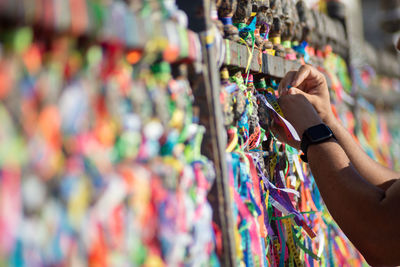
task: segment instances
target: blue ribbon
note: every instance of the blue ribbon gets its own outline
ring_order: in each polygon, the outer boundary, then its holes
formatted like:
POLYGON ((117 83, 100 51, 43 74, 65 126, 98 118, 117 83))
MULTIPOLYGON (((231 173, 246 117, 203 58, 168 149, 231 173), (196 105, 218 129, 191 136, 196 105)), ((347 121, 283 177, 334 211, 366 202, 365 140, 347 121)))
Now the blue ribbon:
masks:
POLYGON ((219 18, 220 21, 225 25, 231 25, 233 24, 232 19, 232 17, 227 17, 223 18, 219 18))

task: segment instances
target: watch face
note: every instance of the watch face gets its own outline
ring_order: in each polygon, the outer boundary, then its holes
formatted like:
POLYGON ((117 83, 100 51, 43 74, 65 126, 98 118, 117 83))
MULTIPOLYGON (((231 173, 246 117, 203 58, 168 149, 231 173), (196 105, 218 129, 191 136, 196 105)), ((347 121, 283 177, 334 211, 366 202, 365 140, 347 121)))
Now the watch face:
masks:
POLYGON ((312 143, 319 142, 327 139, 328 138, 332 137, 333 135, 331 131, 326 125, 322 124, 309 128, 307 131, 307 134, 309 138, 312 143))

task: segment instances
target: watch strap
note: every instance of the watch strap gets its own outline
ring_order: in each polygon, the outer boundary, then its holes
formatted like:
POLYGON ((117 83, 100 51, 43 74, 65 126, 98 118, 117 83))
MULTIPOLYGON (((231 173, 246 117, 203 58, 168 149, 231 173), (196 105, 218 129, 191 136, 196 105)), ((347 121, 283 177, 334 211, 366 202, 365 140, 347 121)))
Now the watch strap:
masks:
POLYGON ((308 159, 307 154, 308 147, 310 143, 309 137, 304 134, 303 134, 301 142, 301 149, 303 153, 300 157, 302 161, 308 163, 308 159))
POLYGON ((311 127, 306 130, 303 134, 301 142, 301 149, 303 153, 300 157, 304 163, 305 162, 308 163, 307 151, 309 146, 313 144, 319 144, 327 141, 331 138, 333 138, 336 140, 337 140, 335 136, 332 131, 327 125, 323 124, 324 126, 328 128, 331 133, 331 135, 329 136, 318 142, 312 142, 309 138, 307 134, 307 132, 311 127))

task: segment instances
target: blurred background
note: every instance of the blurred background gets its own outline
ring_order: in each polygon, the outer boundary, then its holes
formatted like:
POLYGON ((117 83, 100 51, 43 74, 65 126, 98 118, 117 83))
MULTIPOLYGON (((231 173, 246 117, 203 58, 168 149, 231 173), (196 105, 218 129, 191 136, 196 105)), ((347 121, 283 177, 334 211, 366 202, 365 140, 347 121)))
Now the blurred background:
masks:
MULTIPOLYGON (((254 265, 251 258, 254 242, 265 260, 272 261, 283 255, 279 266, 293 266, 294 257, 308 266, 366 266, 365 262, 330 217, 306 164, 299 163, 298 151, 279 145, 269 131, 268 125, 257 125, 261 120, 252 111, 257 105, 255 88, 257 75, 266 77, 257 81, 263 94, 277 94, 277 85, 286 72, 307 62, 316 65, 328 78, 333 107, 338 117, 370 156, 384 165, 400 171, 400 53, 393 48, 400 35, 400 0, 282 0, 286 8, 278 11, 274 4, 282 1, 218 0, 0 0, 0 267, 7 266, 211 266, 254 265), (254 200, 249 161, 254 153, 260 153, 260 163, 271 159, 273 175, 278 155, 285 159, 278 173, 284 172, 286 186, 301 193, 301 197, 287 197, 297 210, 307 214, 307 222, 319 236, 312 240, 300 226, 280 222, 277 209, 254 200), (271 252, 285 245, 285 239, 267 238, 263 219, 258 215, 265 207, 278 225, 288 233, 295 229, 296 251, 289 256, 271 252), (259 14, 270 21, 257 29, 251 22, 259 14), (300 21, 299 12, 309 9, 312 19, 300 21), (254 49, 256 29, 263 52, 254 49), (262 6, 259 13, 252 12, 251 4, 257 2, 262 6), (228 154, 226 144, 231 135, 233 140, 228 154), (287 32, 281 33, 281 20, 286 23, 287 32), (299 25, 297 35, 292 32, 294 21, 299 25), (249 138, 253 149, 242 148, 249 138), (255 225, 260 226, 264 236, 259 236, 255 225), (233 15, 240 22, 233 26, 233 15), (288 39, 281 45, 281 35, 288 39), (254 231, 249 234, 250 220, 254 231)), ((264 111, 263 122, 268 122, 264 111)))

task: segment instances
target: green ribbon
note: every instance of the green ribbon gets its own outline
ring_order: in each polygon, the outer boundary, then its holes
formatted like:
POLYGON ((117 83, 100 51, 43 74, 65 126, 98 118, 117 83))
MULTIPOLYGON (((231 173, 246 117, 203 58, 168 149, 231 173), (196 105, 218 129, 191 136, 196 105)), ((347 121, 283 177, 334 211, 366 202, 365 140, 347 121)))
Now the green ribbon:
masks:
MULTIPOLYGON (((273 220, 281 220, 290 218, 294 218, 296 216, 293 214, 288 214, 290 215, 279 217, 274 217, 270 218, 273 220)), ((307 211, 305 212, 300 212, 300 214, 315 214, 315 211, 307 211)))
MULTIPOLYGON (((244 82, 244 80, 242 76, 238 77, 237 76, 234 76, 230 77, 231 82, 235 82, 238 86, 242 92, 247 92, 247 88, 247 87, 244 82)), ((253 111, 253 105, 252 98, 252 94, 248 93, 247 93, 248 105, 248 111, 249 115, 252 115, 253 111)))
POLYGON ((180 26, 178 26, 178 30, 180 42, 180 48, 181 48, 180 52, 180 56, 181 58, 185 58, 188 57, 189 53, 189 39, 187 31, 184 27, 180 26))
POLYGON ((226 59, 227 65, 230 65, 231 63, 231 55, 230 46, 230 42, 227 38, 225 41, 226 45, 226 59))
POLYGON ((281 247, 280 260, 279 267, 284 267, 285 256, 286 248, 286 242, 280 222, 277 222, 279 234, 281 239, 281 247))
MULTIPOLYGON (((244 28, 246 28, 248 25, 245 23, 234 23, 233 25, 238 28, 239 31, 244 28)), ((240 35, 242 36, 239 36, 245 40, 247 40, 251 35, 251 33, 249 32, 245 32, 247 33, 240 35)), ((254 33, 253 34, 254 36, 254 33)))
POLYGON ((283 47, 286 48, 291 48, 291 42, 289 41, 284 41, 282 44, 283 47))
POLYGON ((256 89, 265 89, 266 87, 266 81, 263 79, 259 80, 258 82, 254 82, 254 85, 256 89))
MULTIPOLYGON (((305 246, 301 240, 296 236, 297 235, 293 233, 294 240, 297 245, 306 253, 312 257, 314 259, 318 261, 321 261, 321 258, 317 256, 314 252, 310 250, 306 247, 305 246)), ((301 235, 300 231, 299 234, 300 235, 301 235)))

